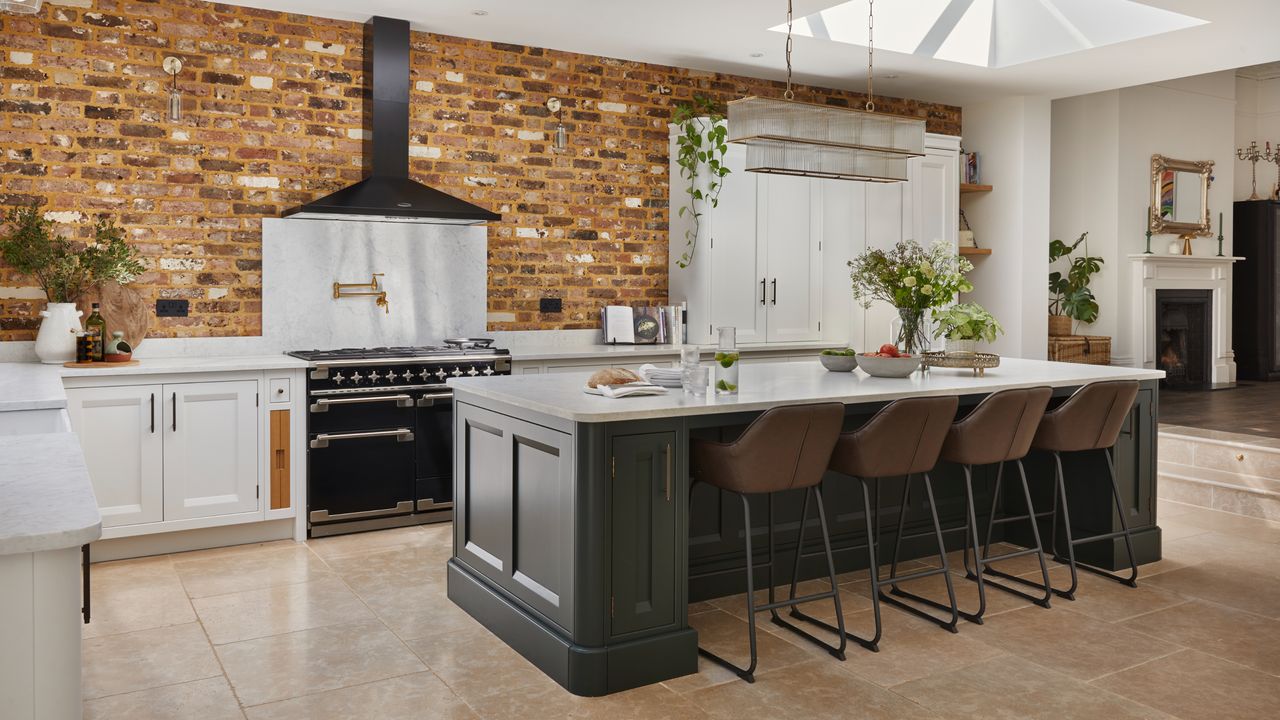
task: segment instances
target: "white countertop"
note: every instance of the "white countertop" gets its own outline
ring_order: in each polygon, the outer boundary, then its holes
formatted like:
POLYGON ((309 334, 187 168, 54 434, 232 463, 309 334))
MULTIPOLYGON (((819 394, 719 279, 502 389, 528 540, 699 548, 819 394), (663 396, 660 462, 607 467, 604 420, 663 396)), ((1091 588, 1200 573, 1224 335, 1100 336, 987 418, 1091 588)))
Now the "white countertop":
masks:
MULTIPOLYGON (((681 346, 670 344, 609 345, 605 344, 541 344, 514 341, 497 344, 510 350, 513 361, 534 361, 588 359, 598 358, 609 361, 626 360, 633 357, 637 358, 680 355, 681 346)), ((826 341, 808 341, 810 342, 745 344, 738 347, 741 353, 764 352, 789 352, 806 353, 832 347, 841 347, 841 343, 826 341)), ((714 352, 714 345, 702 345, 701 351, 708 354, 714 352)))
POLYGON ((231 356, 192 356, 140 359, 139 364, 114 366, 104 363, 102 367, 88 368, 59 368, 63 377, 125 376, 173 373, 193 373, 305 368, 309 365, 305 360, 282 354, 231 356))
POLYGON ((37 552, 79 546, 101 537, 101 518, 77 436, 71 433, 46 434, 0 437, 0 555, 37 552))
POLYGON ((917 372, 905 379, 873 378, 856 369, 853 373, 828 373, 818 361, 747 364, 740 365, 740 393, 736 396, 708 396, 699 400, 676 389, 661 396, 640 396, 617 399, 588 395, 582 391, 590 372, 448 379, 458 400, 490 400, 576 422, 603 422, 761 410, 780 405, 837 401, 847 404, 881 402, 916 396, 984 394, 1006 389, 1037 386, 1068 387, 1103 380, 1154 380, 1163 377, 1163 371, 1003 358, 1000 367, 987 370, 984 377, 975 377, 970 370, 933 369, 928 373, 917 372))
POLYGON ((60 371, 65 370, 61 366, 36 363, 0 363, 0 412, 54 409, 65 408, 67 404, 60 371))

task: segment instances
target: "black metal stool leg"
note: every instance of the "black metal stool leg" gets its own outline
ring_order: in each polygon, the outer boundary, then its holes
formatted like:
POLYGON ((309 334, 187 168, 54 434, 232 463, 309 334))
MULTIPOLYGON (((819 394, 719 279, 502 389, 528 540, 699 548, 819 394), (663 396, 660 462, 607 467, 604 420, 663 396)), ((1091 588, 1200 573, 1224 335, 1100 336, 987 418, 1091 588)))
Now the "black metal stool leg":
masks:
MULTIPOLYGON (((923 478, 941 564, 941 568, 936 568, 915 572, 900 576, 894 570, 880 585, 892 585, 890 595, 876 590, 881 600, 910 613, 934 623, 953 633, 958 632, 957 626, 960 615, 959 614, 945 546, 929 473, 924 473, 923 478), (948 593, 949 606, 901 589, 898 583, 942 574, 948 593), (950 619, 940 618, 897 598, 906 598, 923 605, 950 613, 950 619)), ((904 490, 904 503, 900 509, 898 539, 895 555, 900 544, 903 529, 906 506, 905 499, 907 494, 904 490)))
POLYGON ((835 575, 834 562, 820 489, 816 486, 806 489, 795 561, 790 591, 788 599, 776 602, 772 600, 760 609, 769 609, 774 623, 793 632, 826 650, 839 660, 846 660, 845 651, 847 644, 838 584, 835 575), (810 496, 815 497, 824 550, 828 565, 828 573, 831 590, 797 598, 796 592, 798 580, 799 562, 803 549, 803 532, 807 517, 807 512, 810 496), (779 607, 790 607, 792 616, 825 628, 839 636, 839 646, 832 645, 781 618, 776 611, 779 607), (834 600, 837 625, 833 626, 801 613, 798 608, 799 604, 829 598, 834 600))
POLYGON ((747 585, 746 599, 749 630, 750 664, 747 668, 741 668, 699 646, 698 651, 701 655, 733 672, 749 683, 755 683, 754 672, 757 666, 757 642, 755 616, 756 610, 754 600, 754 582, 750 512, 747 495, 738 493, 743 503, 747 585))
POLYGON ((1052 592, 1045 559, 1039 533, 1037 518, 1047 513, 1036 514, 1032 501, 1023 464, 1020 459, 1014 461, 1017 465, 1023 489, 1024 500, 1027 508, 1027 515, 1016 518, 1006 518, 1005 520, 1027 519, 1030 523, 1034 547, 995 556, 984 557, 984 573, 1042 591, 1044 595, 1033 595, 1003 584, 988 580, 989 585, 1026 599, 1042 607, 1049 608, 1052 592), (1024 578, 997 570, 989 566, 990 562, 1007 559, 1031 554, 1037 555, 1044 584, 1038 584, 1024 578))
MULTIPOLYGON (((904 479, 904 486, 895 538, 895 544, 889 574, 890 579, 898 576, 898 563, 902 541, 905 529, 905 512, 909 502, 912 475, 907 475, 904 479)), ((878 566, 872 570, 878 580, 878 566)), ((896 593, 898 583, 894 582, 892 586, 896 593)), ((877 521, 877 538, 879 530, 877 521)), ((880 482, 877 478, 877 487, 880 482)), ((877 505, 877 514, 879 509, 877 505)))
POLYGON ((1116 474, 1111 450, 1104 448, 1102 451, 1107 462, 1111 487, 1114 501, 1121 525, 1121 531, 1101 534, 1082 538, 1075 538, 1071 535, 1069 513, 1066 507, 1066 499, 1065 482, 1060 460, 1055 453, 1058 464, 1057 472, 1061 486, 1061 497, 1064 508, 1064 521, 1068 543, 1068 555, 1067 559, 1072 571, 1072 588, 1067 592, 1074 592, 1077 579, 1075 573, 1077 567, 1100 576, 1131 587, 1136 587, 1138 569, 1132 545, 1131 532, 1129 528, 1116 474), (1074 546, 1087 543, 1113 539, 1121 536, 1124 540, 1131 570, 1127 577, 1077 561, 1074 554, 1074 546))
MULTIPOLYGON (((1064 524, 1064 535, 1066 540, 1067 554, 1067 562, 1071 578, 1071 584, 1067 590, 1054 589, 1055 594, 1072 601, 1078 586, 1077 565, 1074 552, 1074 541, 1072 536, 1069 509, 1066 499, 1065 482, 1060 452, 1054 451, 1053 456, 1055 464, 1054 490, 1056 503, 1061 505, 1064 524)), ((1061 561, 1061 557, 1054 546, 1055 559, 1061 561)), ((1055 532, 1057 525, 1057 519, 1055 513, 1055 532)))

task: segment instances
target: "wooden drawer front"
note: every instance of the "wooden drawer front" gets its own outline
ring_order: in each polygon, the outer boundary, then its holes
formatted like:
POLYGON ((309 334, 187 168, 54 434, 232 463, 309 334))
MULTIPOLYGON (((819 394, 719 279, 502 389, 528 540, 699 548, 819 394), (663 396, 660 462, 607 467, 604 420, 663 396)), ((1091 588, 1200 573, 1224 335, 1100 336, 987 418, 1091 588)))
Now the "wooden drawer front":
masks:
POLYGON ((270 437, 269 460, 270 488, 270 509, 279 509, 291 507, 290 471, 291 467, 290 452, 290 410, 272 410, 270 414, 270 437))

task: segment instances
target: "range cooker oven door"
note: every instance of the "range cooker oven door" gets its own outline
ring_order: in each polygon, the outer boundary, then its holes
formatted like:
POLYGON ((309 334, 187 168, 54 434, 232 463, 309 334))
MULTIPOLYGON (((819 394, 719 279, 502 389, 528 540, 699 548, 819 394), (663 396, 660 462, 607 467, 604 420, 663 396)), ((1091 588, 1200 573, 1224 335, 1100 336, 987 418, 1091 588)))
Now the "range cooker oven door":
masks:
POLYGON ((417 451, 416 510, 425 512, 452 508, 453 492, 452 466, 453 446, 453 411, 452 392, 446 389, 426 391, 417 399, 416 438, 417 451))
POLYGON ((382 394, 310 397, 308 419, 308 520, 315 525, 411 514, 415 506, 415 431, 413 401, 411 396, 382 394))

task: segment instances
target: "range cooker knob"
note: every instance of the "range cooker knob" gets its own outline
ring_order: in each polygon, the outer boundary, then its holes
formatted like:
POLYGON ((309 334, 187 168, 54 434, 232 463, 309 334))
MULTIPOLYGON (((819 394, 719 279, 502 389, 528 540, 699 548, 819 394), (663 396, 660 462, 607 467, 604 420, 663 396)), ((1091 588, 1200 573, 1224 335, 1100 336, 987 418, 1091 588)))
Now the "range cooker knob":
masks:
POLYGON ((492 367, 486 367, 483 372, 484 375, 489 376, 493 375, 494 371, 492 367))
POLYGON ((448 375, 444 369, 440 367, 434 375, 440 380, 444 380, 448 375))
POLYGON ((351 376, 351 381, 355 384, 360 384, 364 380, 364 376, 363 376, 358 372, 353 372, 351 376))
MULTIPOLYGON (((423 368, 418 375, 421 381, 426 382, 429 380, 431 373, 425 368, 423 368)), ((410 373, 409 373, 405 376, 408 377, 410 373)))
POLYGON ((460 377, 463 373, 459 367, 456 366, 450 374, 454 377, 460 377))
POLYGON ((394 383, 399 375, 393 370, 387 372, 385 376, 386 380, 390 383, 394 383))
POLYGON ((468 370, 466 374, 473 377, 479 374, 479 372, 473 367, 468 370))
POLYGON ((377 383, 383 377, 380 373, 375 370, 370 373, 369 377, 370 383, 377 383))
POLYGON ((339 372, 334 375, 332 379, 335 384, 340 385, 347 379, 339 372))

